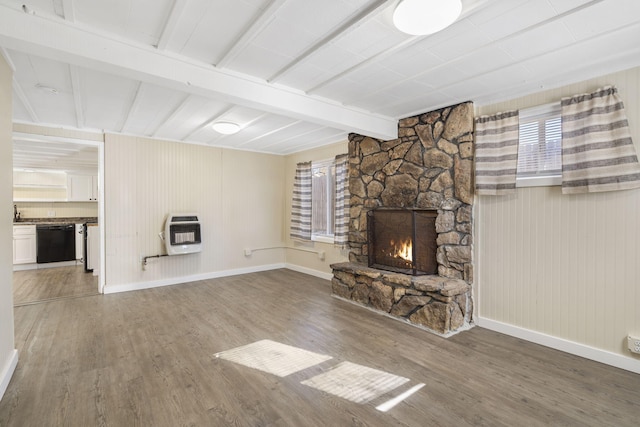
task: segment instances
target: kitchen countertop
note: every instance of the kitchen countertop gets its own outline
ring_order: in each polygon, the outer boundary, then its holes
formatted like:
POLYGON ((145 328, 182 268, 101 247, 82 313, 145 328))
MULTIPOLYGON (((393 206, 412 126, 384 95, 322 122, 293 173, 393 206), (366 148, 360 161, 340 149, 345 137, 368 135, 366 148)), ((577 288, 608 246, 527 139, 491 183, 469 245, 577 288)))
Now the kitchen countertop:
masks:
POLYGON ((97 217, 47 217, 43 218, 22 218, 17 221, 12 222, 15 225, 35 225, 39 224, 44 225, 69 224, 97 224, 98 222, 97 217))

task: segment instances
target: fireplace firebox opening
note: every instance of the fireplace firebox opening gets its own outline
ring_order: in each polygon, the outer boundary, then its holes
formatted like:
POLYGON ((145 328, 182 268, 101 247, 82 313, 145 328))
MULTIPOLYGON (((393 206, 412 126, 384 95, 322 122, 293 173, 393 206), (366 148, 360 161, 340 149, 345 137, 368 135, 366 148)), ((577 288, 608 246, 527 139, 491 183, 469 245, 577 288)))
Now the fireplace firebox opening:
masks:
POLYGON ((437 210, 413 209, 394 209, 380 208, 369 211, 367 215, 368 226, 368 263, 370 267, 406 274, 419 275, 437 274, 438 268, 436 257, 437 249, 437 236, 435 224, 437 216, 437 210))

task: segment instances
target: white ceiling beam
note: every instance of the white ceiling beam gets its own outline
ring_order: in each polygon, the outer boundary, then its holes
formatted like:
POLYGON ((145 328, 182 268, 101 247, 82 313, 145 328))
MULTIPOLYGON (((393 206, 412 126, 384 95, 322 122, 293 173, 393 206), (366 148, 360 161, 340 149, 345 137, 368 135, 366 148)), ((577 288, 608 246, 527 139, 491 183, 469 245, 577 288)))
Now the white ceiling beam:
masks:
MULTIPOLYGON (((573 63, 573 67, 563 68, 554 77, 554 82, 559 86, 575 82, 576 75, 585 80, 613 72, 608 64, 617 64, 616 70, 623 70, 640 65, 640 47, 635 46, 631 47, 629 42, 629 49, 619 50, 609 50, 599 55, 590 55, 582 61, 573 63), (590 70, 585 75, 584 70, 590 70)), ((520 82, 508 86, 503 85, 499 92, 489 89, 476 95, 472 101, 477 105, 488 105, 517 97, 529 93, 539 92, 544 87, 544 80, 532 79, 525 82, 520 82)), ((588 48, 582 45, 588 45, 598 38, 602 37, 602 33, 567 46, 558 48, 554 51, 541 53, 530 57, 525 60, 514 61, 508 64, 504 64, 499 67, 469 76, 469 80, 474 80, 514 65, 521 64, 526 67, 530 63, 544 58, 548 56, 554 56, 563 51, 570 55, 572 51, 588 52, 588 48)), ((619 40, 637 40, 640 33, 640 24, 633 23, 603 33, 609 35, 619 34, 619 40)), ((421 113, 421 111, 406 112, 405 118, 421 113)), ((448 105, 466 101, 466 99, 452 99, 448 105)), ((449 84, 437 88, 446 93, 446 89, 456 84, 449 84)), ((620 46, 624 43, 621 41, 610 45, 620 46)), ((388 105, 392 107, 399 104, 395 102, 388 105)), ((417 98, 411 98, 410 101, 417 98)))
POLYGON ((351 132, 355 132, 383 139, 393 139, 397 137, 397 121, 393 118, 374 114, 357 108, 347 107, 334 101, 318 97, 311 97, 300 91, 273 85, 247 75, 221 70, 180 56, 158 51, 148 46, 133 43, 96 33, 94 29, 34 15, 27 14, 16 8, 0 5, 0 45, 35 55, 178 90, 298 119, 351 132))
POLYGON ((240 147, 245 145, 259 140, 282 131, 299 124, 304 122, 297 120, 299 121, 294 121, 286 125, 275 128, 268 132, 263 133, 255 137, 242 142, 236 146, 240 147))
POLYGON ((62 0, 63 11, 65 20, 66 20, 70 22, 75 22, 75 13, 74 0, 62 0))
POLYGON ((147 133, 148 136, 156 137, 161 130, 166 126, 170 125, 171 123, 186 106, 191 95, 187 94, 177 106, 173 109, 156 125, 155 129, 149 130, 147 133))
POLYGON ((0 53, 12 71, 13 76, 12 81, 13 82, 12 87, 15 94, 17 98, 21 103, 27 112, 30 118, 34 123, 39 121, 36 113, 23 90, 21 86, 15 77, 15 73, 16 69, 15 65, 9 53, 5 48, 0 46, 0 53))
POLYGON ((170 39, 176 27, 178 21, 187 3, 187 0, 174 0, 172 7, 166 22, 161 33, 157 46, 157 50, 164 50, 170 39))
POLYGON ((287 0, 271 0, 267 7, 262 10, 262 12, 256 15, 253 20, 246 25, 236 38, 230 45, 217 62, 215 67, 223 68, 241 52, 274 18, 277 11, 284 5, 287 0))
MULTIPOLYGON (((255 117, 247 122, 245 122, 240 130, 241 133, 242 129, 246 128, 269 116, 270 114, 265 112, 265 113, 259 115, 255 117)), ((234 135, 235 134, 219 134, 217 137, 211 140, 207 141, 207 144, 211 144, 221 139, 230 137, 234 135)))
MULTIPOLYGON (((273 142, 269 144, 262 145, 263 149, 271 148, 283 145, 288 145, 287 143, 294 140, 308 139, 311 134, 319 132, 324 131, 328 128, 324 127, 318 127, 311 130, 305 131, 298 134, 285 139, 281 139, 276 142, 273 142)), ((295 143, 296 147, 299 145, 295 143)))
POLYGON ((82 96, 81 88, 80 79, 77 67, 70 65, 69 68, 71 82, 74 101, 74 105, 76 116, 77 128, 83 128, 85 123, 84 112, 84 106, 82 100, 82 96))
POLYGON ((0 54, 5 60, 13 73, 15 73, 16 69, 15 65, 13 62, 9 53, 4 47, 0 46, 0 54))
MULTIPOLYGON (((13 141, 38 142, 48 142, 70 144, 74 144, 92 146, 97 146, 101 143, 96 140, 83 139, 70 137, 61 137, 48 135, 29 133, 13 131, 13 141)), ((102 136, 101 132, 99 135, 102 136)))
POLYGON ((120 122, 121 124, 119 128, 120 132, 124 132, 128 126, 133 114, 136 110, 141 101, 142 82, 137 82, 134 89, 131 93, 128 100, 123 107, 123 113, 120 122))
POLYGON ((334 143, 337 143, 345 140, 348 137, 343 133, 335 133, 316 140, 312 142, 307 144, 299 145, 292 146, 291 148, 287 148, 281 151, 281 154, 286 155, 311 149, 334 143))
MULTIPOLYGON (((426 36, 411 36, 402 42, 380 52, 360 62, 355 64, 349 68, 325 80, 306 90, 306 93, 311 94, 317 93, 317 91, 333 82, 342 78, 356 71, 364 68, 381 61, 385 58, 399 51, 409 48, 414 44, 419 42, 426 36)), ((481 7, 490 0, 477 0, 474 2, 465 3, 461 15, 458 19, 459 21, 473 15, 476 11, 481 10, 481 7)))
MULTIPOLYGON (((579 11, 596 5, 605 0, 593 0, 541 21, 539 21, 527 27, 521 28, 514 32, 497 39, 491 41, 485 44, 445 62, 432 67, 428 69, 424 69, 414 74, 398 80, 385 86, 377 86, 366 94, 366 98, 382 92, 390 90, 397 86, 412 80, 416 79, 425 74, 439 69, 443 69, 458 62, 462 62, 467 57, 478 54, 480 50, 499 48, 500 44, 507 40, 517 36, 534 30, 554 22, 559 21, 565 17, 575 13, 579 11)), ((363 97, 357 98, 344 99, 344 102, 349 104, 356 103, 364 98, 363 97)), ((520 59, 509 64, 508 65, 524 62, 525 60, 520 59)), ((465 77, 466 80, 474 77, 465 77)), ((442 91, 442 86, 437 88, 442 91)), ((479 74, 482 75, 487 74, 487 72, 479 74)), ((451 87, 454 83, 447 85, 451 87)), ((503 64, 500 68, 504 68, 503 64)))
POLYGON ((392 54, 410 47, 410 46, 419 41, 423 36, 412 36, 404 41, 393 46, 370 57, 331 77, 306 90, 306 93, 313 94, 322 88, 333 82, 342 78, 356 71, 380 61, 392 54))
POLYGON ((359 11, 357 11, 328 32, 328 34, 311 46, 294 60, 279 70, 266 80, 270 82, 276 82, 301 63, 325 46, 331 43, 332 41, 353 31, 365 22, 373 18, 389 7, 387 0, 377 0, 359 11))
POLYGON ((32 122, 37 123, 39 122, 38 116, 32 106, 23 90, 21 86, 14 76, 13 79, 13 90, 15 94, 27 112, 32 122))
POLYGON ((203 123, 201 125, 197 126, 181 139, 183 140, 187 140, 194 134, 202 130, 211 125, 216 121, 226 114, 232 111, 234 107, 229 107, 222 112, 216 114, 211 118, 207 120, 203 123))

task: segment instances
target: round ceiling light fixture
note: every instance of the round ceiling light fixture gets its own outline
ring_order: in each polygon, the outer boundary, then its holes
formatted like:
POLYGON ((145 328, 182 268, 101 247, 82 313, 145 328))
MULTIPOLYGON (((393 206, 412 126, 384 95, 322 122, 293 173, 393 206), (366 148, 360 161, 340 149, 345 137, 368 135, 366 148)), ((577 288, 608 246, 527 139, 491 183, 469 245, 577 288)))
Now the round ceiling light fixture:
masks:
POLYGON ((227 122, 222 121, 213 123, 212 128, 217 132, 226 135, 235 134, 240 130, 240 126, 238 124, 231 122, 227 122))
POLYGON ((462 10, 461 0, 402 0, 396 7, 393 14, 393 22, 397 29, 405 33, 412 35, 426 35, 435 33, 442 30, 455 22, 460 15, 462 10))

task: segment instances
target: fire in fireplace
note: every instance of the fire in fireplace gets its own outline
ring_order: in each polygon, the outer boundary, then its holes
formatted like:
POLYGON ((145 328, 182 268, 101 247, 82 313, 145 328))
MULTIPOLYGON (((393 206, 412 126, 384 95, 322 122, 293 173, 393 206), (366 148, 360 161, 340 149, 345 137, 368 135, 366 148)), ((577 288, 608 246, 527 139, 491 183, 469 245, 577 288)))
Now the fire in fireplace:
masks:
POLYGON ((437 235, 435 225, 437 211, 433 210, 411 209, 391 209, 381 208, 368 211, 368 260, 371 267, 402 273, 416 275, 437 274, 437 263, 436 259, 437 243, 437 235))

